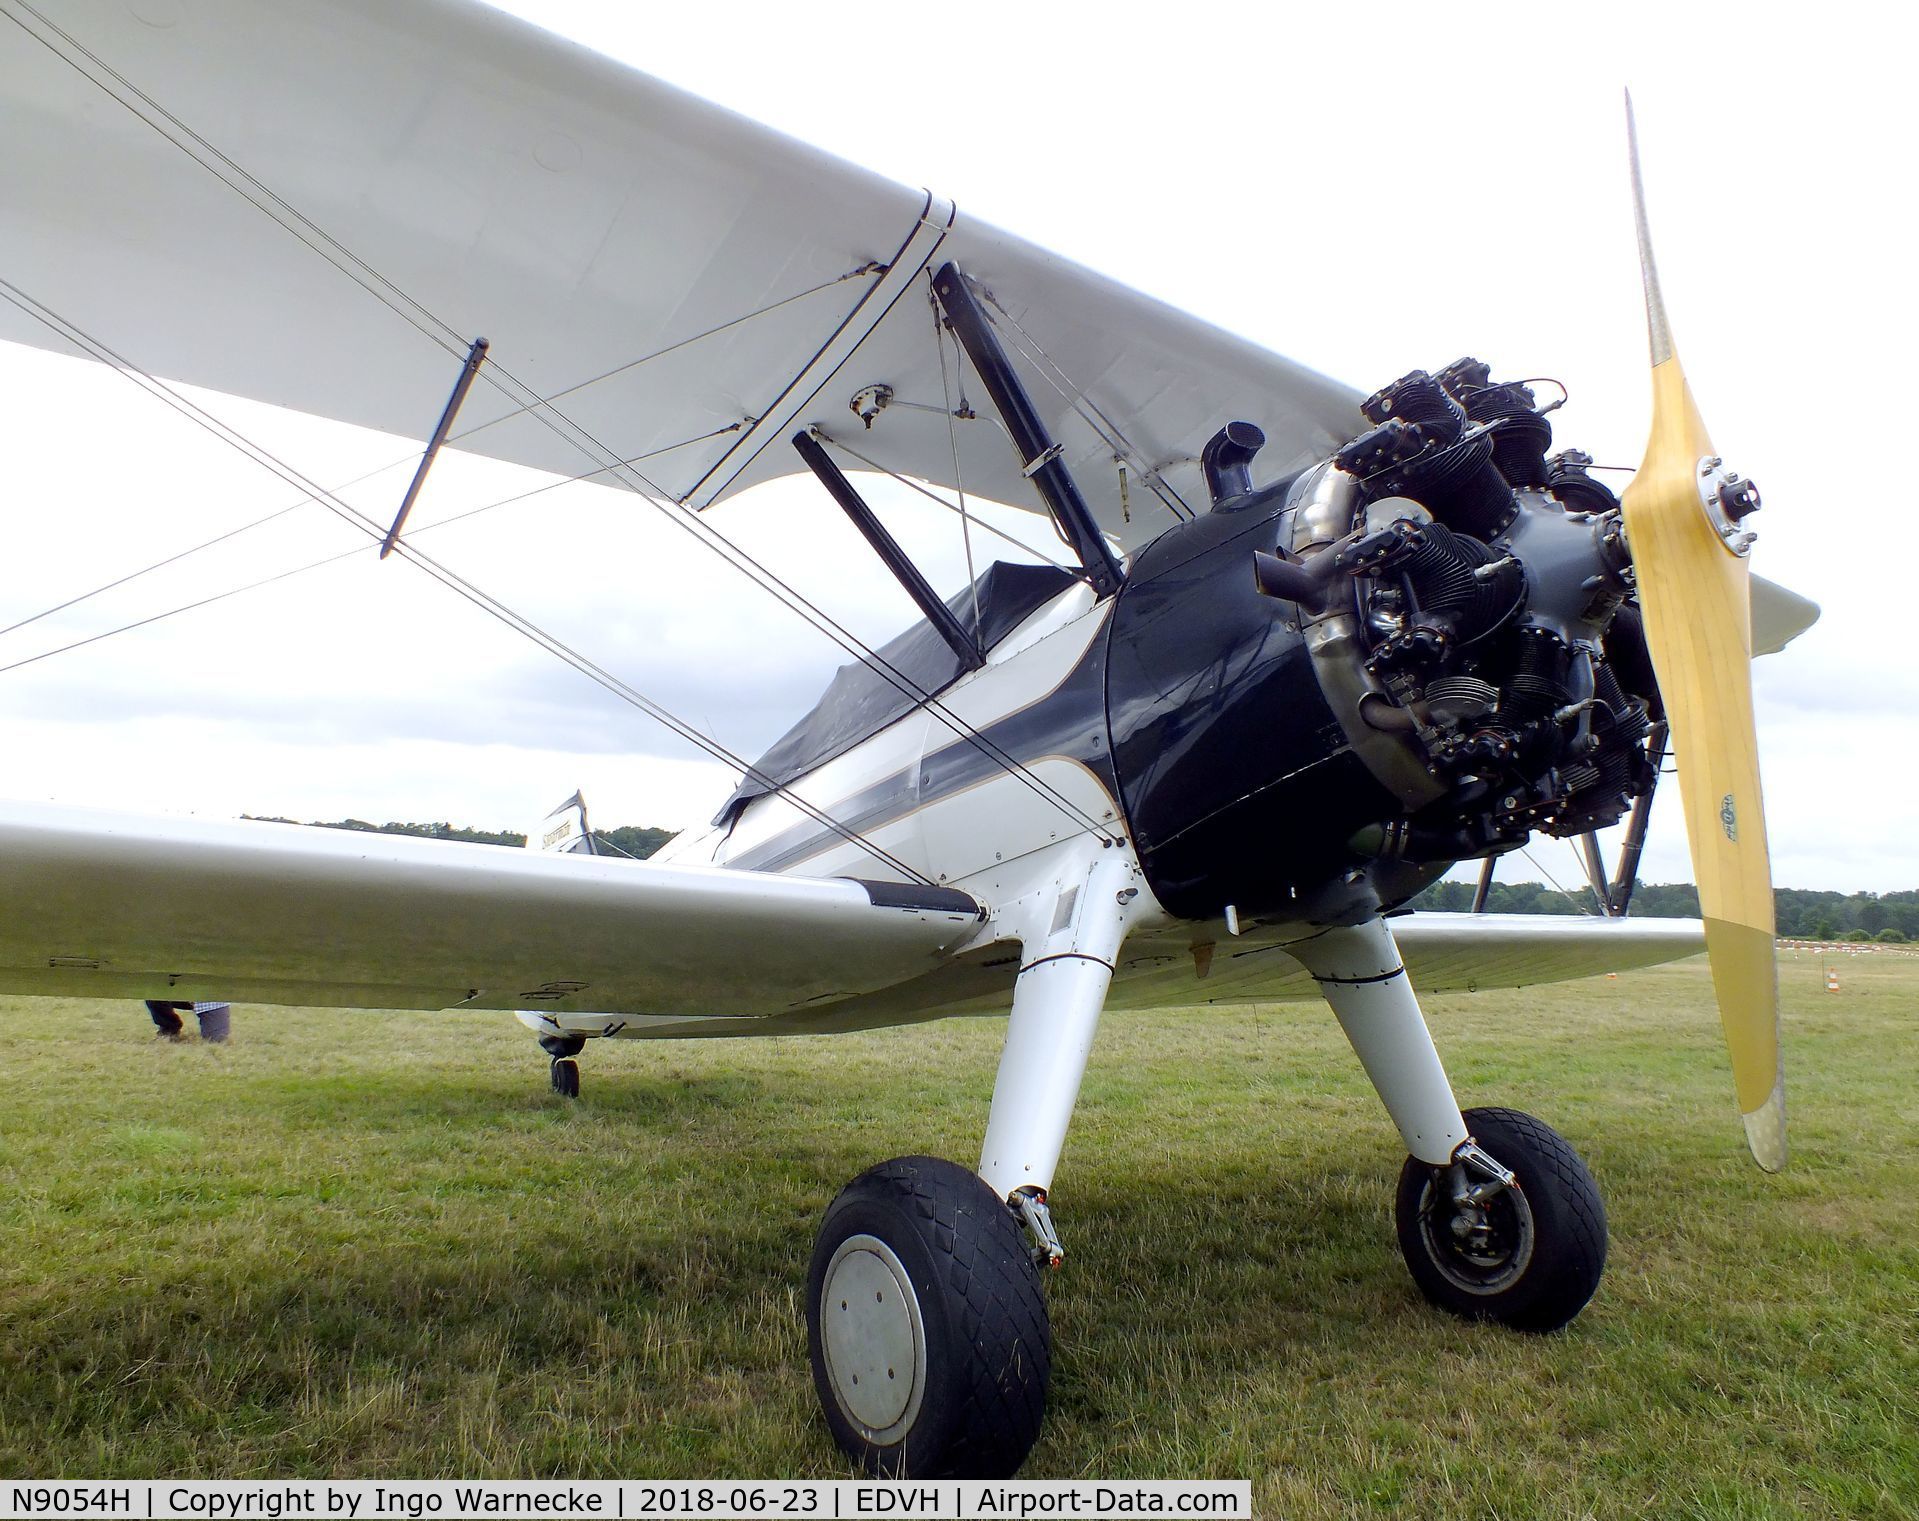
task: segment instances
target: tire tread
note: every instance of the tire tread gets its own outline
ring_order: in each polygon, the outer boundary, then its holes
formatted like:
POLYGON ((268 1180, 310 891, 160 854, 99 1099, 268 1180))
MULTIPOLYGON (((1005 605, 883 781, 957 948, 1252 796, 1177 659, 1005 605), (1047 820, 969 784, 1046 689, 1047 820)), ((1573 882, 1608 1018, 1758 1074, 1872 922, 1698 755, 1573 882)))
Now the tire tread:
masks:
MULTIPOLYGON (((902 1157, 878 1165, 850 1182, 827 1212, 823 1242, 837 1213, 850 1199, 892 1206, 911 1223, 934 1261, 934 1276, 955 1319, 961 1366, 955 1381, 958 1396, 941 1449, 899 1477, 1005 1477, 1016 1471, 1038 1436, 1050 1374, 1050 1326, 1039 1279, 1021 1229, 1006 1205, 975 1173, 937 1157, 902 1157)), ((851 1446, 847 1450, 871 1470, 884 1465, 885 1455, 851 1446)))
POLYGON ((1424 1260, 1425 1248, 1415 1219, 1416 1202, 1430 1169, 1410 1157, 1402 1173, 1397 1208, 1400 1245, 1417 1284, 1428 1299, 1442 1308, 1470 1318, 1493 1319, 1522 1331, 1554 1331, 1571 1321, 1595 1294, 1608 1253, 1605 1208, 1590 1173, 1577 1153, 1556 1131, 1529 1113, 1502 1107, 1484 1107, 1464 1112, 1467 1129, 1490 1154, 1513 1170, 1538 1174, 1526 1193, 1535 1222, 1535 1262, 1517 1284, 1497 1295, 1475 1297, 1452 1287, 1424 1260))

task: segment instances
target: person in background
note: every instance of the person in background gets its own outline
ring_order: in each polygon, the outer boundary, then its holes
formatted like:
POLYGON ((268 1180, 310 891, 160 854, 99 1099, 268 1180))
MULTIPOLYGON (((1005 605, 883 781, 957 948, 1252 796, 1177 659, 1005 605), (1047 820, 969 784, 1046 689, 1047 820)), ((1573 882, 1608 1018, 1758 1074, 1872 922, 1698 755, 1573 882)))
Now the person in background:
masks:
POLYGON ((230 1034, 230 1004, 223 1002, 184 1002, 147 1000, 146 1005, 160 1039, 175 1040, 181 1039, 184 1026, 180 1011, 192 1011, 198 1020, 201 1040, 223 1044, 230 1034))

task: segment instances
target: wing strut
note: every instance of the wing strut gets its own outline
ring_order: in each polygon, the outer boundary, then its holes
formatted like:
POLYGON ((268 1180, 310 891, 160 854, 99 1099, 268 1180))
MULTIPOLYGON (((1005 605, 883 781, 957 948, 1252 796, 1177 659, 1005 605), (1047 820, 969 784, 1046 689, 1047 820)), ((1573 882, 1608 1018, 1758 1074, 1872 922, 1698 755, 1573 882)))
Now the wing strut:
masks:
POLYGON ((1098 528, 1092 513, 1059 455, 1061 447, 1050 438, 1042 419, 966 279, 955 263, 949 262, 938 271, 933 288, 950 327, 966 351, 1019 450, 1026 476, 1031 479, 1078 557, 1097 596, 1103 599, 1117 592, 1125 574, 1098 528))
POLYGON ((473 342, 437 427, 426 447, 396 516, 381 545, 378 558, 384 560, 395 547, 408 516, 423 486, 429 470, 448 435, 489 347, 486 337, 478 337, 473 342))
POLYGON ((965 671, 977 670, 985 661, 978 643, 939 596, 826 451, 806 430, 793 434, 792 445, 922 611, 929 622, 954 651, 965 671))
POLYGON ((1621 848, 1609 896, 1608 911, 1611 917, 1624 917, 1627 913, 1637 879, 1639 864, 1646 837, 1652 802, 1665 753, 1668 729, 1665 719, 1658 719, 1652 726, 1648 737, 1647 753, 1652 775, 1646 789, 1635 801, 1621 848))

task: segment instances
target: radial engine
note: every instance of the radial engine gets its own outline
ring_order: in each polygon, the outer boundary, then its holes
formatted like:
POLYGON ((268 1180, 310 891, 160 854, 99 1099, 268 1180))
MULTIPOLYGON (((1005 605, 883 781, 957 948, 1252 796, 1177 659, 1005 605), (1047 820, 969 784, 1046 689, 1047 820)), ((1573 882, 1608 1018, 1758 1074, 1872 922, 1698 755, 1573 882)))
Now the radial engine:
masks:
MULTIPOLYGON (((1367 399, 1361 410, 1372 427, 1315 468, 1256 489, 1249 468, 1263 439, 1252 425, 1233 422, 1212 438, 1203 460, 1215 511, 1164 536, 1142 554, 1118 606, 1108 692, 1116 765, 1155 888, 1189 908, 1287 895, 1303 909, 1313 881, 1360 883, 1381 903, 1403 898, 1455 861, 1513 850, 1533 832, 1575 837, 1614 823, 1655 781, 1660 700, 1634 598, 1633 570, 1618 501, 1577 450, 1550 454, 1553 430, 1529 383, 1494 381, 1484 363, 1465 358, 1435 373, 1415 370, 1367 399), (1273 892, 1262 891, 1261 859, 1301 863, 1273 892), (1170 692, 1206 722, 1182 731, 1170 692), (1192 704, 1195 682, 1218 685, 1217 702, 1192 704)), ((1732 550, 1759 498, 1750 483, 1714 472, 1710 483, 1732 550)))

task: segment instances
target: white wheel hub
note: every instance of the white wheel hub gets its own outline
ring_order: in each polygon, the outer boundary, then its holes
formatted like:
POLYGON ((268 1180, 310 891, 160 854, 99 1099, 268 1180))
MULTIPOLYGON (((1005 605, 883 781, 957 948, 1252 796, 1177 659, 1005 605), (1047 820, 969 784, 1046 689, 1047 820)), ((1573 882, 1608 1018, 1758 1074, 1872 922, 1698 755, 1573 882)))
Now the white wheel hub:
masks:
POLYGON ((831 1257, 823 1278, 818 1313, 823 1353, 829 1380, 842 1411, 868 1441, 884 1446, 901 1440, 916 1418, 925 1392, 926 1336, 920 1305, 904 1265, 888 1244, 869 1234, 857 1234, 842 1242, 831 1257))

